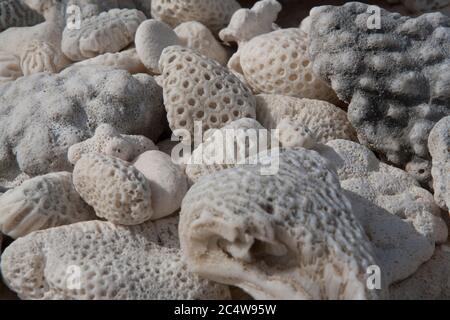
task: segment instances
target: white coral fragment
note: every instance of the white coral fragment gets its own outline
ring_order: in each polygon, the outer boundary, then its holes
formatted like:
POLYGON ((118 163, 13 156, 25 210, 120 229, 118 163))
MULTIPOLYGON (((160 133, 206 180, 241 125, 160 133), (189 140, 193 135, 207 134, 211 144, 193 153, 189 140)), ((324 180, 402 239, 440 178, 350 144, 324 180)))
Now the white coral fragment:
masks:
POLYGON ((151 140, 143 136, 125 135, 120 134, 115 128, 107 124, 101 124, 97 128, 93 137, 77 144, 71 146, 68 151, 68 159, 73 165, 80 159, 83 154, 90 153, 98 153, 118 158, 130 162, 143 152, 151 150, 156 150, 157 148, 151 140))
POLYGON ((72 184, 72 174, 68 172, 59 172, 36 177, 32 179, 27 180, 17 187, 9 190, 0 196, 0 229, 2 233, 14 238, 18 238, 26 235, 34 231, 90 220, 94 220, 96 217, 92 208, 88 206, 78 194, 72 184))
POLYGON ((4 251, 1 261, 1 270, 5 283, 23 299, 44 300, 54 299, 75 300, 138 300, 205 299, 230 299, 229 289, 225 286, 208 281, 190 273, 182 259, 179 249, 171 247, 173 243, 171 239, 164 240, 167 233, 162 223, 158 225, 150 222, 134 227, 118 226, 109 222, 91 221, 36 232, 15 241, 4 251))
POLYGON ((209 279, 240 287, 257 299, 375 299, 380 292, 367 289, 365 278, 367 267, 376 263, 372 247, 341 189, 337 178, 326 166, 322 159, 316 152, 303 149, 290 149, 280 155, 279 173, 271 176, 260 174, 259 166, 247 166, 221 171, 201 179, 190 189, 183 201, 180 222, 180 241, 184 256, 191 270, 209 279))
POLYGON ((62 50, 72 61, 79 61, 97 56, 108 52, 113 53, 121 50, 133 42, 137 28, 146 18, 142 12, 132 9, 114 9, 96 15, 82 19, 81 29, 65 27, 62 37, 62 50))
POLYGON ((96 214, 100 217, 117 224, 130 225, 138 225, 150 219, 154 213, 152 207, 152 194, 149 183, 145 176, 128 162, 116 158, 95 153, 89 153, 83 155, 80 160, 76 163, 73 174, 73 181, 75 188, 83 199, 95 209, 96 214))
POLYGON ((221 40, 227 43, 235 42, 240 44, 262 34, 268 33, 275 30, 274 24, 282 7, 278 1, 274 0, 263 0, 258 2, 250 9, 239 9, 234 13, 228 26, 224 29, 220 31, 219 36, 221 40))

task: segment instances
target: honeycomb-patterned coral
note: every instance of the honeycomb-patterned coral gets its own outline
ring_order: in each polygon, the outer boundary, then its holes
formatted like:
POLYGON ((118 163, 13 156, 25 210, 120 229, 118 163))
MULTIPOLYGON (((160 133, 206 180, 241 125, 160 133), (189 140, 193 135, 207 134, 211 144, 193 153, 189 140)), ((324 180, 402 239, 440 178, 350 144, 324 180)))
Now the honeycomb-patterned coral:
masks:
POLYGON ((416 18, 406 17, 381 9, 381 30, 370 24, 371 15, 368 11, 368 5, 360 3, 349 3, 340 7, 329 6, 317 7, 311 11, 310 52, 314 62, 314 71, 331 84, 341 100, 349 102, 348 115, 350 121, 357 131, 359 139, 362 143, 385 156, 389 162, 406 168, 419 182, 426 183, 430 178, 430 158, 427 146, 428 134, 438 120, 450 114, 450 19, 440 13, 427 14, 416 18))
POLYGON ((142 173, 129 163, 120 159, 95 153, 89 153, 83 155, 79 161, 75 165, 73 176, 73 182, 76 189, 82 198, 95 209, 96 214, 100 217, 117 224, 130 225, 136 225, 144 222, 149 219, 153 214, 151 199, 152 195, 149 182, 142 173))
POLYGON ((240 65, 246 80, 255 92, 260 93, 280 94, 302 98, 307 98, 324 100, 332 102, 336 102, 336 97, 333 91, 325 82, 315 75, 312 69, 312 64, 307 52, 308 46, 307 35, 297 29, 282 29, 255 37, 246 44, 240 50, 240 65))
POLYGON ((234 12, 241 8, 237 1, 233 0, 179 0, 175 1, 169 0, 153 0, 151 4, 152 10, 152 16, 156 19, 163 21, 174 27, 184 22, 195 21, 202 23, 215 33, 217 33, 228 24, 234 12))
POLYGON ((249 89, 235 76, 228 70, 215 61, 199 54, 194 50, 177 46, 172 46, 165 49, 161 55, 160 66, 163 76, 163 85, 164 101, 171 130, 185 129, 193 133, 194 129, 194 121, 201 121, 204 132, 209 129, 222 127, 236 119, 245 118, 255 118, 255 99, 249 89))

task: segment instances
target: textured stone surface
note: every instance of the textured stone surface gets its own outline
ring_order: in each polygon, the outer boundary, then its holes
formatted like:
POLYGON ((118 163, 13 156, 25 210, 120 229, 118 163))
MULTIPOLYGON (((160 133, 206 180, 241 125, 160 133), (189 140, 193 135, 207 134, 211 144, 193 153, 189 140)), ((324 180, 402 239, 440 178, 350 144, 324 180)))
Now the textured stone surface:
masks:
POLYGON ((73 182, 76 190, 85 201, 95 209, 95 213, 100 217, 117 224, 130 225, 138 225, 150 219, 154 213, 152 206, 152 193, 149 182, 144 175, 129 163, 114 157, 93 153, 89 153, 82 156, 75 166, 73 174, 73 182))
POLYGON ((220 128, 234 120, 246 117, 255 118, 255 100, 249 89, 235 76, 217 62, 202 55, 191 49, 175 46, 165 48, 161 56, 160 63, 160 69, 163 75, 163 84, 164 102, 167 112, 169 124, 172 130, 183 129, 193 133, 194 129, 194 121, 202 121, 203 130, 214 128, 220 128))
POLYGON ((275 0, 265 0, 256 2, 254 6, 250 9, 238 9, 233 15, 227 28, 220 31, 219 35, 222 40, 227 43, 234 42, 241 44, 259 35, 271 32, 275 29, 274 24, 278 15, 282 8, 281 4, 275 0))
POLYGON ((2 255, 1 270, 7 285, 23 299, 112 299, 116 300, 181 299, 229 299, 228 287, 210 282, 188 272, 186 265, 182 260, 178 249, 167 247, 164 239, 160 237, 161 226, 150 222, 134 227, 117 226, 109 222, 91 221, 35 232, 12 243, 2 255))
POLYGON ((156 140, 164 128, 164 113, 161 90, 152 77, 143 74, 132 76, 128 72, 102 67, 87 67, 83 68, 68 68, 56 76, 43 73, 21 78, 12 83, 0 86, 0 158, 0 178, 13 180, 21 171, 33 176, 56 171, 71 170, 72 166, 67 158, 67 151, 69 147, 92 136, 96 127, 102 123, 107 123, 115 127, 124 134, 142 134, 156 140))
POLYGON ((156 19, 163 21, 174 27, 184 22, 193 21, 198 21, 206 26, 215 33, 217 33, 228 24, 234 12, 241 8, 237 1, 233 0, 177 0, 176 2, 168 0, 152 0, 151 6, 152 10, 152 16, 156 19))
POLYGON ((257 119, 266 129, 275 129, 283 119, 287 119, 310 130, 318 142, 325 143, 331 140, 339 139, 356 140, 356 135, 354 130, 348 120, 347 115, 344 111, 332 104, 325 101, 308 99, 301 99, 293 97, 278 95, 261 94, 256 96, 257 107, 256 108, 257 119))
POLYGON ((432 130, 429 137, 428 145, 432 159, 432 169, 431 171, 433 179, 434 195, 436 202, 442 209, 449 211, 450 209, 450 115, 440 120, 432 130))
POLYGON ((228 60, 228 52, 216 38, 213 34, 207 27, 200 23, 195 21, 190 21, 178 25, 174 30, 180 40, 182 45, 194 49, 203 55, 215 60, 226 67, 228 60))
POLYGON ((381 9, 381 30, 368 29, 369 16, 368 6, 360 3, 349 3, 341 7, 325 6, 316 8, 311 11, 310 53, 314 63, 314 71, 324 79, 328 81, 341 99, 350 103, 348 110, 349 119, 357 131, 361 142, 386 156, 389 161, 404 168, 422 183, 428 183, 430 179, 430 158, 427 146, 428 134, 438 120, 450 114, 450 40, 450 18, 438 13, 425 15, 415 18, 404 17, 381 9))
POLYGON ((19 186, 10 190, 5 193, 0 195, 0 228, 1 232, 15 239, 26 235, 34 231, 70 224, 78 222, 96 219, 94 210, 83 201, 73 186, 72 181, 72 174, 68 172, 59 172, 36 177, 26 181, 19 186))
POLYGON ((146 18, 142 12, 132 9, 114 9, 89 17, 83 18, 80 29, 65 27, 62 40, 62 49, 66 56, 74 61, 78 61, 97 56, 108 52, 112 53, 117 52, 126 47, 133 42, 137 28, 146 18))
POLYGON ((101 124, 97 128, 93 137, 77 144, 71 146, 68 151, 68 159, 73 165, 80 159, 83 154, 90 153, 98 153, 118 158, 130 162, 145 151, 156 150, 157 148, 151 140, 143 136, 127 135, 122 135, 115 128, 108 124, 101 124))
POLYGON ((322 159, 316 152, 303 149, 285 151, 281 156, 278 175, 262 176, 257 165, 221 171, 201 179, 190 189, 183 201, 180 222, 180 241, 184 256, 191 270, 210 279, 242 288, 257 299, 362 299, 375 298, 380 292, 367 290, 365 278, 366 268, 376 263, 373 249, 361 226, 352 212, 350 204, 340 188, 338 179, 326 166, 322 159))

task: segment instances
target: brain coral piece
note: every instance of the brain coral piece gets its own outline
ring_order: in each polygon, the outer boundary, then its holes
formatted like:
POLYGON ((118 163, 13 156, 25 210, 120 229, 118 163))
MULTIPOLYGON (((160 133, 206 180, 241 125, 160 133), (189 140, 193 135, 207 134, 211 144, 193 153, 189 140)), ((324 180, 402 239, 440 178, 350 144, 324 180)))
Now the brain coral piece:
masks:
POLYGON ((421 266, 417 272, 407 279, 395 284, 390 287, 390 298, 396 300, 446 300, 450 299, 450 284, 448 280, 450 279, 450 245, 448 242, 447 244, 437 247, 435 253, 432 258, 421 266))
POLYGON ((160 63, 160 69, 163 75, 163 84, 164 102, 167 112, 169 124, 172 130, 184 129, 194 133, 194 121, 202 121, 204 131, 211 128, 220 128, 234 120, 245 117, 255 118, 255 100, 249 89, 235 76, 217 62, 199 54, 191 49, 175 46, 165 48, 161 56, 160 63))
POLYGON ((0 51, 0 85, 13 81, 23 75, 20 66, 20 61, 18 57, 12 54, 5 52, 0 51))
POLYGON ((363 299, 378 297, 379 291, 367 289, 365 278, 367 267, 376 263, 372 247, 357 219, 353 216, 350 204, 342 192, 337 178, 326 166, 323 160, 316 152, 303 149, 291 149, 281 154, 279 172, 275 175, 261 175, 258 166, 239 167, 218 172, 200 179, 189 191, 183 201, 179 228, 181 247, 185 258, 191 270, 200 275, 218 282, 238 286, 257 299, 363 299))
POLYGON ((136 32, 135 39, 136 49, 139 56, 144 65, 152 72, 156 74, 160 74, 159 66, 159 62, 161 54, 166 47, 180 44, 180 41, 178 37, 171 27, 164 23, 156 20, 150 19, 140 24, 136 32))
POLYGON ((174 27, 175 27, 181 23, 191 21, 198 21, 206 26, 215 33, 217 33, 228 24, 234 12, 241 8, 237 1, 233 0, 179 0, 175 1, 167 0, 152 0, 151 6, 152 10, 152 15, 155 19, 163 21, 174 27))
POLYGON ((180 208, 182 200, 188 189, 188 185, 186 177, 180 167, 173 163, 171 157, 164 153, 159 151, 147 151, 139 156, 133 163, 136 169, 143 173, 149 182, 152 195, 152 202, 153 214, 150 219, 155 220, 170 215, 180 208))
POLYGON ((431 131, 429 137, 428 145, 432 159, 432 168, 431 172, 433 177, 433 184, 435 193, 434 196, 437 204, 445 210, 450 210, 450 115, 440 120, 431 131))
POLYGON ((108 123, 124 134, 143 134, 152 139, 157 139, 164 129, 164 112, 161 89, 151 76, 143 74, 132 76, 125 71, 92 66, 69 68, 56 75, 42 73, 20 78, 13 82, 0 86, 0 168, 0 178, 13 179, 22 172, 35 176, 57 171, 69 171, 73 168, 67 158, 67 151, 70 146, 91 137, 99 124, 108 123))
POLYGON ((274 31, 274 23, 278 17, 278 13, 282 10, 281 4, 275 0, 263 0, 255 3, 255 5, 250 9, 238 9, 233 15, 227 28, 220 31, 219 36, 225 43, 234 42, 241 43, 249 40, 256 36, 274 31))
POLYGON ((95 65, 112 67, 112 68, 125 70, 132 74, 143 73, 149 72, 148 71, 139 58, 139 57, 135 48, 131 48, 120 52, 114 53, 106 53, 93 58, 87 59, 77 63, 76 66, 90 66, 95 65))
POLYGON ((158 226, 150 222, 137 226, 120 226, 101 221, 89 221, 35 232, 12 243, 2 255, 1 270, 6 284, 23 299, 89 299, 141 300, 184 299, 229 299, 228 287, 210 282, 188 272, 186 265, 183 261, 179 249, 167 247, 157 244, 161 240, 158 226))
POLYGON ((108 124, 101 124, 96 130, 93 137, 77 144, 71 146, 68 151, 68 159, 73 165, 80 159, 83 154, 90 153, 98 153, 118 158, 129 162, 135 159, 139 155, 145 151, 158 149, 150 139, 143 136, 121 135, 115 128, 108 124))
POLYGON ((71 62, 63 53, 61 49, 61 34, 64 28, 65 21, 59 9, 61 6, 56 6, 48 13, 49 17, 47 21, 31 27, 23 27, 11 28, 0 33, 0 43, 6 43, 9 45, 2 46, 2 50, 20 58, 20 66, 24 75, 28 75, 41 72, 46 72, 57 73, 70 64, 71 62))
POLYGON ((92 220, 96 219, 93 209, 84 202, 73 187, 72 180, 72 174, 68 172, 52 173, 27 180, 18 187, 11 189, 0 196, 0 228, 1 232, 13 238, 22 237, 34 231, 70 224, 82 221, 92 220))
POLYGON ((216 39, 212 33, 207 27, 200 23, 196 21, 192 21, 179 24, 174 30, 180 40, 182 45, 193 49, 197 51, 203 55, 215 60, 221 64, 225 66, 229 58, 227 50, 216 39))
POLYGON ((315 75, 312 68, 312 64, 307 51, 308 41, 307 35, 302 32, 298 29, 290 28, 292 29, 282 29, 258 36, 252 39, 244 45, 240 47, 238 52, 233 58, 239 60, 239 67, 233 66, 233 59, 230 60, 229 67, 234 68, 237 73, 241 70, 247 82, 252 88, 257 93, 279 94, 303 98, 319 99, 332 102, 336 102, 336 96, 330 87, 321 79, 315 75))
POLYGON ((421 182, 426 183, 430 177, 429 167, 430 157, 428 153, 427 142, 429 133, 438 120, 450 114, 450 71, 448 67, 450 63, 449 37, 450 33, 450 18, 438 13, 428 14, 415 18, 404 17, 381 9, 382 29, 374 30, 367 28, 372 14, 368 12, 368 5, 357 3, 348 3, 340 7, 329 6, 317 7, 311 11, 310 54, 314 62, 314 71, 333 86, 340 99, 350 103, 348 110, 349 120, 356 129, 360 141, 374 150, 386 156, 389 161, 399 166, 403 166, 421 182))
POLYGON ((322 155, 328 158, 338 166, 337 171, 343 188, 353 192, 408 222, 414 226, 418 233, 433 243, 441 243, 447 240, 448 231, 439 208, 434 202, 433 196, 426 190, 421 188, 417 181, 410 175, 404 171, 395 167, 380 162, 370 150, 364 146, 347 140, 334 140, 326 144, 334 150, 334 153, 321 152, 322 155))
POLYGON ((142 12, 134 9, 112 9, 107 12, 103 12, 98 15, 82 19, 81 29, 65 27, 62 38, 62 50, 72 61, 79 61, 109 52, 113 53, 117 52, 126 47, 133 42, 136 31, 138 27, 146 18, 142 12))
POLYGON ((0 0, 0 32, 7 29, 11 27, 18 27, 31 26, 39 23, 43 21, 43 17, 41 16, 30 8, 21 0, 0 0))
POLYGON ((331 140, 339 139, 356 140, 356 135, 354 130, 348 120, 345 112, 334 105, 325 101, 306 99, 301 99, 293 97, 277 95, 260 94, 256 96, 257 108, 257 119, 266 129, 275 129, 280 123, 285 118, 310 129, 318 142, 325 143, 331 140))
POLYGON ((136 225, 144 222, 150 219, 154 213, 151 202, 152 198, 152 193, 149 182, 144 175, 128 162, 109 156, 93 153, 89 153, 83 155, 78 161, 75 166, 73 174, 73 182, 76 189, 82 198, 95 209, 96 214, 100 217, 117 224, 130 225, 136 225))
MULTIPOLYGON (((196 148, 193 152, 189 163, 186 167, 186 174, 191 182, 195 182, 203 176, 212 174, 212 173, 234 167, 249 156, 249 151, 253 148, 257 148, 260 136, 258 130, 264 130, 264 127, 255 120, 248 118, 244 118, 232 122, 224 127, 214 132, 207 132, 205 135, 206 140, 196 148), (233 130, 237 135, 233 142, 233 152, 235 152, 232 161, 223 161, 217 153, 217 151, 221 152, 228 142, 228 138, 226 134, 227 130, 233 130), (258 139, 257 141, 251 141, 251 133, 255 133, 254 137, 258 139), (200 163, 195 160, 201 160, 200 163)), ((268 147, 260 144, 258 152, 265 151, 260 147, 268 147)), ((223 155, 224 158, 228 156, 225 151, 223 155)))

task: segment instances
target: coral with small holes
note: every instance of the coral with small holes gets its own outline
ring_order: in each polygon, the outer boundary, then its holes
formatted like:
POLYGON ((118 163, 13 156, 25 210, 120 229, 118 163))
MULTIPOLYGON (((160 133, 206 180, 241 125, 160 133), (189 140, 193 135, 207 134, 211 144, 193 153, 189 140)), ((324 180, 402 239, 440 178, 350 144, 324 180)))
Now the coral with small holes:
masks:
POLYGON ((96 214, 100 217, 117 224, 130 225, 138 225, 150 219, 154 213, 152 207, 152 193, 150 188, 150 184, 146 177, 130 163, 117 158, 96 153, 86 153, 76 163, 73 173, 73 183, 77 191, 84 200, 95 209, 96 214))
POLYGON ((228 70, 215 61, 204 56, 191 49, 175 46, 165 48, 161 56, 160 67, 163 77, 163 84, 164 102, 167 112, 169 124, 172 130, 184 129, 193 134, 195 121, 201 122, 203 131, 213 128, 220 128, 234 120, 246 117, 255 118, 255 99, 249 89, 235 76, 228 70))
POLYGON ((336 97, 332 89, 321 79, 315 75, 312 68, 312 64, 307 51, 308 45, 307 36, 298 29, 282 29, 258 36, 246 43, 237 53, 241 70, 247 82, 256 93, 278 94, 303 98, 319 99, 332 102, 336 102, 336 97))
POLYGON ((152 16, 156 19, 163 21, 174 27, 184 22, 192 21, 196 21, 203 24, 216 34, 228 24, 234 12, 240 8, 239 3, 235 0, 179 0, 175 1, 169 0, 152 0, 151 6, 152 12, 152 16))
POLYGON ((149 222, 138 226, 128 227, 115 225, 109 222, 97 221, 89 221, 35 232, 14 242, 4 251, 1 261, 1 270, 5 283, 23 299, 44 300, 56 299, 73 300, 138 300, 207 299, 230 299, 230 293, 227 286, 211 282, 189 272, 187 266, 183 260, 179 249, 171 247, 176 240, 171 237, 167 238, 168 233, 163 221, 156 224, 149 222))

